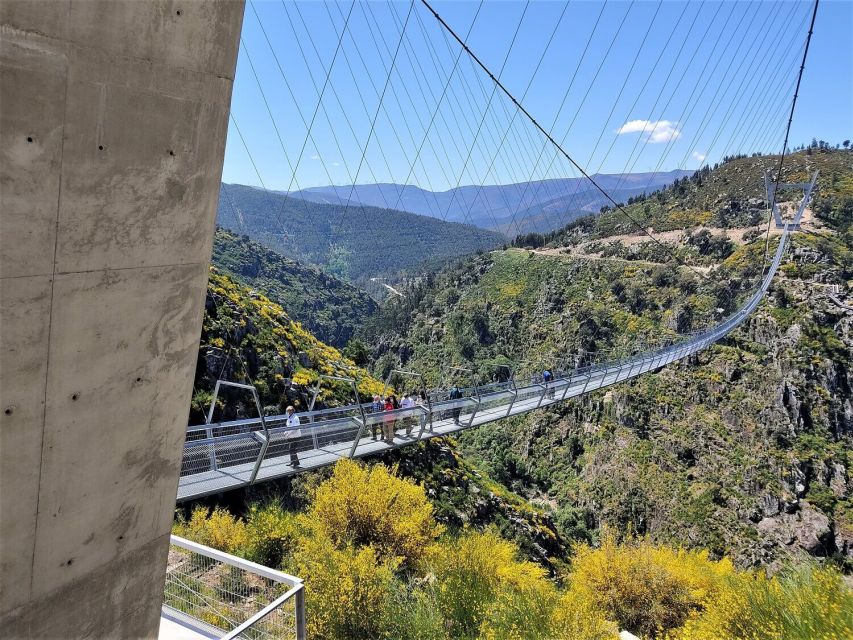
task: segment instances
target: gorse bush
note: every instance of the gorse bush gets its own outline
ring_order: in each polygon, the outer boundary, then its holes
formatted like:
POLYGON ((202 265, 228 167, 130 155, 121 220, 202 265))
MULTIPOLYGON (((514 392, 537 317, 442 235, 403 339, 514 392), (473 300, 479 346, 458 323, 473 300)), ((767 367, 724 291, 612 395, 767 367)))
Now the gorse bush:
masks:
MULTIPOLYGON (((686 551, 635 539, 619 544, 606 534, 598 547, 578 545, 563 590, 550 580, 541 566, 519 558, 519 546, 502 538, 496 529, 481 531, 470 528, 448 535, 436 521, 423 487, 401 478, 384 466, 341 461, 329 478, 312 489, 313 501, 305 514, 290 513, 277 504, 250 505, 243 519, 220 509, 195 508, 189 519, 178 519, 174 532, 194 540, 304 577, 309 637, 323 640, 617 640, 620 628, 651 640, 846 640, 853 637, 853 595, 838 573, 825 569, 804 570, 783 577, 767 578, 754 572, 736 571, 729 560, 712 561, 706 551, 686 551)), ((221 584, 215 583, 207 589, 215 595, 221 584)))
POLYGON ((613 622, 607 620, 602 613, 601 609, 588 599, 581 597, 576 593, 569 592, 561 597, 552 613, 551 628, 554 638, 567 639, 581 638, 585 640, 616 640, 618 636, 618 626, 613 622))
POLYGON ((700 609, 723 588, 725 578, 735 571, 729 560, 715 562, 708 559, 707 551, 692 552, 654 545, 645 541, 632 541, 619 546, 611 536, 605 535, 599 548, 595 549, 585 545, 578 547, 572 566, 570 593, 575 594, 578 599, 591 602, 623 628, 642 635, 655 636, 658 632, 680 627, 693 612, 700 609))
POLYGON ((396 562, 381 558, 372 546, 357 547, 349 544, 337 545, 323 534, 304 537, 295 556, 295 569, 310 587, 306 591, 306 605, 310 613, 307 617, 309 637, 332 640, 348 638, 366 639, 393 638, 396 585, 395 572, 396 562))
POLYGON ((179 518, 172 531, 177 535, 226 552, 236 554, 243 551, 248 541, 245 522, 231 515, 226 509, 216 508, 211 511, 203 507, 196 507, 192 512, 189 521, 179 518))
POLYGON ((741 573, 730 576, 722 590, 701 615, 696 615, 681 628, 670 635, 667 640, 703 640, 709 638, 719 638, 729 640, 751 640, 757 638, 769 640, 846 640, 853 637, 853 594, 836 571, 830 569, 799 570, 779 577, 769 578, 757 573, 741 573))
POLYGON ((299 534, 296 515, 286 510, 276 503, 262 505, 251 505, 247 514, 246 533, 247 539, 246 546, 247 558, 251 560, 270 567, 280 567, 291 555, 298 545, 299 534))
POLYGON ((422 487, 397 477, 384 466, 378 465, 369 468, 350 460, 343 460, 336 464, 332 477, 318 487, 306 519, 307 526, 328 537, 337 545, 373 546, 381 559, 397 559, 409 566, 415 566, 420 561, 429 546, 443 531, 443 527, 434 521, 432 507, 422 487))
POLYGON ((428 562, 429 569, 436 577, 432 590, 438 608, 452 625, 450 631, 452 637, 480 637, 483 625, 484 637, 518 637, 512 630, 522 624, 530 631, 535 629, 543 633, 525 637, 547 637, 550 612, 556 597, 556 589, 546 578, 543 568, 530 562, 517 560, 517 546, 504 540, 493 530, 484 532, 467 532, 458 537, 450 539, 432 549, 428 562))

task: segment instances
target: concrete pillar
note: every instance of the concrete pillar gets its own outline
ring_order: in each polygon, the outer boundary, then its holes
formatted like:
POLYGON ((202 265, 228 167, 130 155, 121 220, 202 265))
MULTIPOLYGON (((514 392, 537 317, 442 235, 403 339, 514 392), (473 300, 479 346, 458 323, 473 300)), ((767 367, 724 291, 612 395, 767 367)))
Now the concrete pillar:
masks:
POLYGON ((0 637, 156 637, 171 522, 200 331, 234 72, 243 12, 242 1, 202 0, 0 0, 0 637))

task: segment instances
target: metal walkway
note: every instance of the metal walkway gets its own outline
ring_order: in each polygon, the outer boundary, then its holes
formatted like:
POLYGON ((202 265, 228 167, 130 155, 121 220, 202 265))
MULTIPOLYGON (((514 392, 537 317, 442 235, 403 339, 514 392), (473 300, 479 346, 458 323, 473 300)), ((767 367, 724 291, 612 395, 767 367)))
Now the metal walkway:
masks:
POLYGON ((371 414, 369 404, 355 405, 298 414, 301 420, 299 443, 299 467, 291 466, 289 452, 293 429, 286 427, 286 415, 194 426, 187 431, 177 498, 179 502, 274 479, 329 465, 343 458, 357 458, 412 444, 420 440, 446 435, 550 405, 633 378, 689 356, 716 342, 742 323, 759 304, 780 264, 790 232, 798 226, 799 214, 793 223, 785 226, 772 262, 760 286, 743 307, 719 325, 705 331, 680 336, 681 340, 673 345, 625 359, 585 366, 559 376, 547 385, 538 380, 512 381, 463 389, 464 398, 448 401, 446 392, 431 392, 428 405, 371 414), (383 423, 396 434, 392 444, 373 439, 373 431, 381 434, 383 423))

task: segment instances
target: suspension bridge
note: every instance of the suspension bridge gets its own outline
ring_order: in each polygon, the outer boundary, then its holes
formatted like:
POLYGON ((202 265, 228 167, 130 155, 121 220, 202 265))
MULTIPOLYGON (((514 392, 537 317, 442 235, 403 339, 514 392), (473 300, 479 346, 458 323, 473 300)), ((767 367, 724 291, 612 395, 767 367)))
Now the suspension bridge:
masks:
MULTIPOLYGON (((177 540, 167 556, 176 472, 179 502, 284 478, 346 458, 361 458, 541 409, 662 369, 710 346, 744 323, 766 295, 815 186, 783 166, 818 4, 690 2, 441 3, 439 12, 428 1, 320 3, 199 0, 181 5, 164 1, 140 3, 5 3, 0 18, 3 37, 0 73, 3 88, 3 225, 0 278, 3 285, 0 384, 3 400, 0 458, 4 493, 0 556, 0 623, 6 636, 154 637, 164 593, 177 605, 188 577, 206 566, 219 575, 249 575, 250 593, 232 594, 257 607, 261 578, 274 582, 269 604, 255 612, 243 606, 227 637, 263 632, 275 619, 284 620, 282 635, 304 636, 301 580, 177 540), (354 404, 286 416, 266 416, 251 385, 259 417, 185 427, 219 192, 237 231, 278 238, 295 258, 336 258, 348 233, 353 253, 384 252, 368 207, 407 213, 409 188, 422 191, 419 214, 459 224, 458 233, 475 235, 477 225, 518 235, 564 228, 578 211, 598 211, 603 204, 620 217, 619 230, 645 235, 669 264, 706 278, 654 233, 653 216, 641 218, 621 201, 656 190, 651 180, 664 168, 693 171, 698 161, 768 152, 781 154, 766 187, 768 210, 766 248, 739 283, 710 283, 722 310, 697 331, 620 356, 568 351, 551 378, 515 374, 498 382, 428 391, 419 405, 376 413, 356 396, 354 404), (322 182, 329 185, 328 223, 305 225, 315 253, 292 243, 296 214, 313 223, 311 203, 299 195, 322 182), (221 182, 223 160, 244 152, 248 159, 234 175, 253 185, 268 206, 242 206, 221 182), (804 191, 794 216, 784 221, 776 204, 778 190, 797 187, 804 191), (290 597, 296 611, 293 619, 272 615, 290 597), (381 187, 369 203, 357 188, 365 184, 381 187), (782 230, 770 251, 769 226, 782 230), (635 169, 651 178, 628 185, 635 169)), ((394 229, 399 245, 433 258, 429 234, 394 229)))
POLYGON ((785 222, 777 213, 776 223, 781 232, 777 248, 759 287, 735 313, 712 328, 681 336, 671 344, 624 359, 587 364, 568 371, 556 371, 552 380, 546 381, 539 376, 463 388, 459 397, 451 398, 450 389, 436 390, 425 393, 425 402, 415 407, 373 413, 371 403, 360 403, 298 414, 300 426, 287 426, 287 415, 268 416, 188 427, 177 497, 180 502, 275 479, 330 465, 344 458, 359 458, 414 444, 421 440, 448 435, 509 417, 526 413, 595 391, 659 369, 696 353, 719 341, 745 321, 756 308, 767 291, 784 255, 790 233, 797 230, 818 177, 816 172, 810 183, 773 186, 803 187, 804 193, 793 219, 785 222), (384 428, 394 431, 392 440, 377 439, 376 434, 384 428), (299 465, 292 464, 290 454, 292 446, 298 450, 299 465))
MULTIPOLYGON (((286 193, 301 189, 297 174, 307 149, 313 147, 330 184, 335 184, 323 153, 341 156, 350 187, 331 187, 342 206, 338 223, 332 226, 331 246, 348 212, 360 210, 368 237, 373 230, 363 205, 353 194, 363 170, 378 184, 383 165, 393 179, 393 146, 408 174, 398 184, 407 185, 420 172, 435 199, 432 217, 447 220, 457 196, 466 223, 476 204, 490 206, 484 194, 487 178, 496 175, 499 165, 517 180, 520 192, 512 203, 502 191, 503 209, 512 213, 508 227, 518 230, 525 215, 563 197, 551 191, 552 179, 571 174, 579 179, 565 206, 586 189, 596 190, 637 231, 671 255, 673 261, 703 277, 628 212, 563 146, 586 100, 584 95, 561 140, 552 133, 598 26, 596 21, 553 122, 546 128, 522 104, 567 13, 564 5, 520 98, 501 80, 530 4, 525 3, 499 71, 494 72, 469 48, 467 40, 480 12, 478 8, 465 35, 458 34, 425 0, 410 3, 404 15, 388 11, 398 39, 387 42, 371 4, 352 3, 347 14, 334 4, 337 16, 323 4, 338 43, 330 60, 323 61, 298 5, 282 5, 308 79, 306 100, 296 96, 254 2, 247 3, 293 103, 293 114, 306 128, 298 153, 286 149, 271 102, 269 85, 262 80, 245 40, 240 45, 291 175, 286 193), (375 63, 356 37, 344 38, 360 18, 362 31, 374 34, 375 63), (362 87, 357 80, 359 63, 369 75, 371 65, 385 73, 385 82, 362 87), (430 174, 456 188, 449 204, 438 203, 430 174), (345 108, 337 88, 350 81, 359 101, 345 108), (361 158, 351 167, 344 161, 347 130, 361 158), (320 152, 324 118, 335 149, 320 152), (416 4, 424 9, 440 36, 432 38, 416 4), (459 188, 464 179, 472 184, 470 201, 459 188), (355 133, 358 128, 370 130, 364 140, 355 133), (371 90, 376 99, 375 110, 368 107, 371 90), (383 143, 379 128, 394 140, 383 143), (362 115, 361 128, 352 121, 362 115), (434 92, 429 81, 443 89, 434 92)), ((590 354, 567 358, 573 363, 546 380, 540 374, 485 384, 472 383, 452 395, 449 389, 425 390, 417 406, 374 412, 371 403, 361 403, 354 383, 355 404, 300 413, 297 427, 285 415, 265 416, 253 386, 224 382, 253 393, 259 418, 213 423, 213 403, 206 423, 187 428, 177 499, 181 502, 321 468, 344 458, 360 458, 540 409, 646 374, 696 353, 725 337, 753 312, 768 289, 811 196, 818 174, 807 183, 781 183, 783 163, 803 65, 794 90, 779 167, 764 180, 769 213, 760 280, 735 312, 714 325, 621 358, 590 354), (792 220, 782 220, 776 201, 779 190, 799 188, 804 192, 792 220), (777 248, 767 262, 771 222, 781 231, 777 248)), ((776 121, 788 115, 783 107, 769 116, 758 106, 775 93, 785 94, 800 55, 804 63, 814 19, 804 46, 793 46, 809 17, 793 9, 772 14, 772 25, 784 33, 794 27, 790 43, 780 37, 765 47, 769 30, 751 41, 744 55, 731 55, 725 67, 714 53, 726 34, 726 47, 749 29, 751 8, 721 16, 722 4, 709 14, 685 5, 643 83, 642 94, 665 52, 672 56, 678 33, 685 33, 647 121, 655 125, 642 140, 638 137, 621 176, 633 169, 650 140, 667 143, 654 172, 665 162, 680 132, 654 113, 668 108, 706 39, 715 42, 686 101, 676 127, 684 126, 702 100, 709 104, 697 128, 700 137, 718 113, 719 122, 708 149, 713 147, 739 107, 741 116, 723 151, 761 147, 776 121), (674 73, 697 24, 707 25, 680 76, 674 73), (743 65, 753 48, 763 56, 754 69, 743 65), (709 81, 716 72, 720 85, 703 100, 709 81), (661 104, 663 89, 672 78, 675 83, 668 100, 661 104), (753 89, 745 98, 740 90, 745 84, 753 89), (761 75, 764 64, 775 73, 761 75), (781 55, 786 63, 772 62, 781 55)), ((660 9, 658 4, 588 162, 589 167, 654 28, 660 9)), ((251 149, 232 110, 231 121, 263 189, 270 195, 251 149)), ((594 84, 635 5, 629 4, 592 79, 594 84)), ((389 199, 380 188, 381 206, 395 210, 401 203, 402 188, 389 199)), ((223 195, 240 227, 244 218, 223 187, 223 195)), ((615 137, 597 165, 600 171, 615 144, 615 137)), ((270 221, 281 223, 284 199, 270 221)), ((290 206, 308 206, 296 197, 290 206)), ((638 93, 628 112, 637 106, 638 93)))

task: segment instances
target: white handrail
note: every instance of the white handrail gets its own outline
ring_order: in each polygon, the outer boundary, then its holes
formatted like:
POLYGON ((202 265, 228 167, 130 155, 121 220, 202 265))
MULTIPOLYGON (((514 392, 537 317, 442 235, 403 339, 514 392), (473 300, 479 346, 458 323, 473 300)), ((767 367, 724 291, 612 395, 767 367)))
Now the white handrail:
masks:
POLYGON ((302 579, 283 572, 186 539, 172 534, 169 541, 172 546, 189 553, 188 559, 167 571, 163 611, 163 616, 172 619, 177 618, 207 633, 222 633, 223 640, 237 638, 249 629, 256 627, 290 601, 294 602, 293 625, 284 630, 276 629, 277 633, 293 634, 294 640, 306 640, 304 585, 302 579), (285 593, 278 596, 239 625, 227 611, 222 609, 223 603, 209 594, 204 593, 187 586, 199 578, 192 573, 198 571, 207 572, 218 565, 225 565, 288 587, 285 593), (188 603, 186 595, 175 596, 174 592, 185 592, 190 588, 191 598, 199 601, 216 616, 233 627, 230 631, 216 627, 194 616, 197 606, 194 602, 188 609, 181 602, 188 603), (212 563, 207 565, 196 556, 209 559, 212 563))

